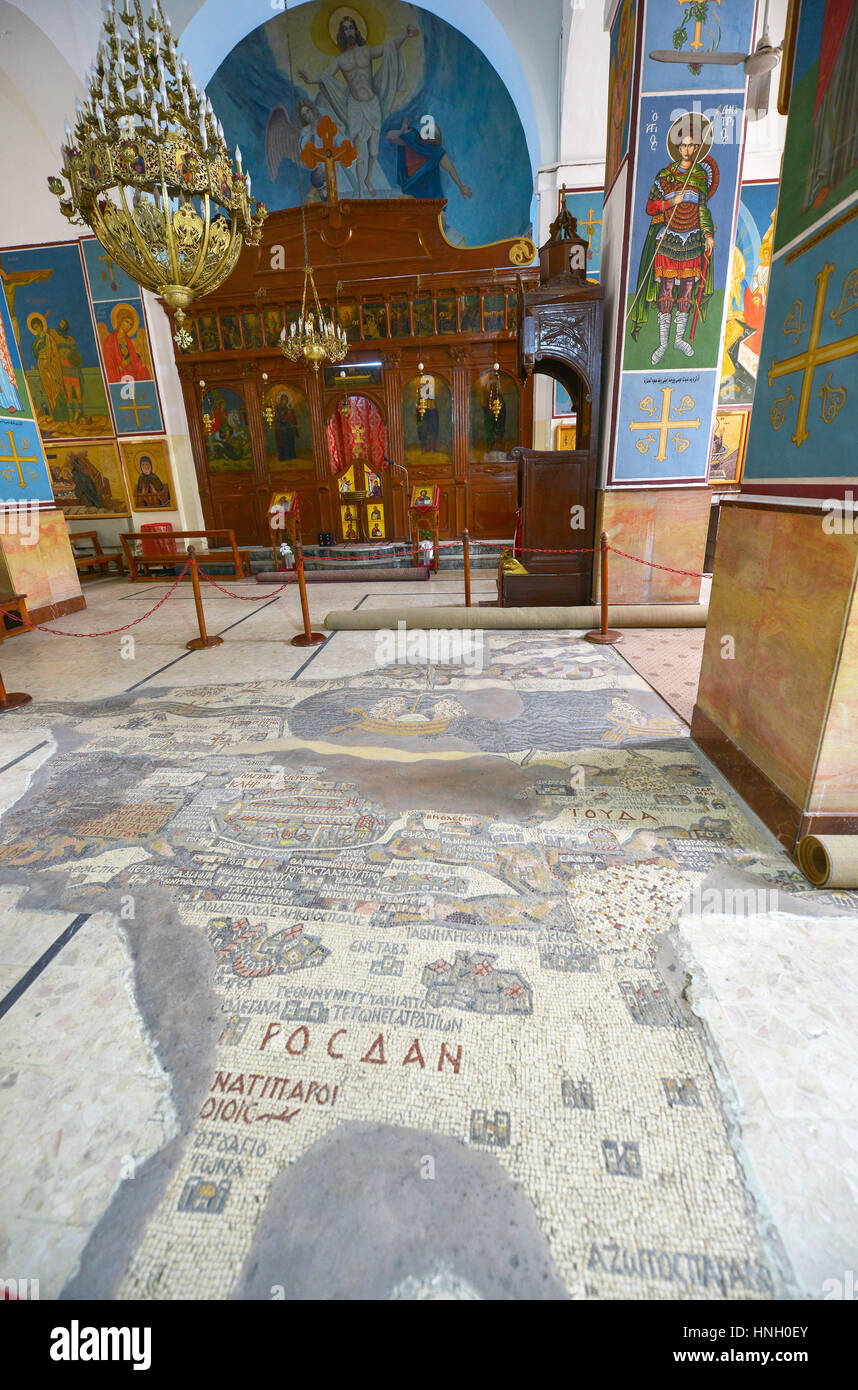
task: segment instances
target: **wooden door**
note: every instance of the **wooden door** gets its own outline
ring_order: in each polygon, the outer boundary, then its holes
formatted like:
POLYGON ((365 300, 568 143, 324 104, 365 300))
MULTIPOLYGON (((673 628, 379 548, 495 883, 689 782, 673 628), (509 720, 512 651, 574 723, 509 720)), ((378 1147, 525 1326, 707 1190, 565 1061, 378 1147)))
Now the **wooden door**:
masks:
POLYGON ((519 460, 519 501, 522 511, 522 561, 530 575, 564 576, 562 602, 573 604, 590 602, 593 560, 591 550, 595 542, 595 460, 589 450, 539 452, 527 449, 518 449, 514 451, 519 460), (578 554, 562 553, 579 549, 585 552, 578 554))

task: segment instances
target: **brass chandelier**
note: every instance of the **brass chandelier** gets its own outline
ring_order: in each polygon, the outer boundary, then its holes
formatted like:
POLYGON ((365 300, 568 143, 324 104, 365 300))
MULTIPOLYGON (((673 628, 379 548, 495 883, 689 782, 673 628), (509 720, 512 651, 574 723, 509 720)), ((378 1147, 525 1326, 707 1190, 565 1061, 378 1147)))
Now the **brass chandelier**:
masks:
MULTIPOLYGON (((283 327, 280 334, 281 350, 290 361, 297 362, 302 358, 318 372, 319 364, 327 358, 333 363, 341 362, 348 350, 348 341, 344 330, 334 322, 334 318, 326 319, 323 315, 316 288, 312 265, 306 263, 304 271, 304 281, 301 314, 299 318, 290 324, 289 334, 283 327), (308 286, 312 288, 315 312, 307 313, 308 286)), ((306 251, 306 235, 305 231, 305 255, 306 251)))
POLYGON ((240 149, 231 157, 209 97, 194 85, 186 58, 181 57, 159 0, 152 0, 152 13, 144 23, 140 0, 123 0, 120 14, 115 0, 104 21, 104 32, 87 83, 87 100, 78 106, 74 132, 67 124, 61 177, 49 177, 48 183, 70 223, 88 225, 113 261, 137 283, 160 295, 176 319, 175 341, 182 350, 194 342, 183 323, 188 304, 218 287, 233 270, 244 243, 258 245, 267 209, 251 197, 250 175, 243 172, 240 149))

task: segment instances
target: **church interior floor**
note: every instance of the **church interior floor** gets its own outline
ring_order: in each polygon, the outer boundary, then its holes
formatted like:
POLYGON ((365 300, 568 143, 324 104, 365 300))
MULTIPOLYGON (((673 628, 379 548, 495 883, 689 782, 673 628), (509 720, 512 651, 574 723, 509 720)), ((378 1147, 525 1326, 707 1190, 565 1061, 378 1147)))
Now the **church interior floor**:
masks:
MULTIPOLYGON (((2 644, 0 664, 7 687, 32 692, 34 702, 0 719, 0 1256, 47 1297, 142 1298, 820 1298, 824 1281, 853 1266, 858 1230, 858 1134, 852 1041, 857 1017, 856 894, 813 892, 779 846, 691 742, 687 726, 618 652, 557 631, 472 633, 435 665, 416 646, 393 665, 382 633, 338 632, 309 652, 283 643, 300 625, 295 590, 252 604, 207 590, 206 616, 222 647, 185 653, 195 626, 189 587, 130 633, 74 641, 34 632, 2 644)), ((53 625, 78 633, 122 626, 166 589, 101 580, 87 587, 88 608, 53 625)), ((400 596, 391 584, 308 590, 315 627, 330 609, 400 596)), ((456 602, 461 576, 437 577, 421 591, 456 602)), ((475 584, 475 600, 495 591, 490 577, 475 584)))
POLYGON ((690 727, 699 683, 705 637, 705 628, 666 629, 632 629, 624 631, 620 655, 659 693, 662 698, 690 727))

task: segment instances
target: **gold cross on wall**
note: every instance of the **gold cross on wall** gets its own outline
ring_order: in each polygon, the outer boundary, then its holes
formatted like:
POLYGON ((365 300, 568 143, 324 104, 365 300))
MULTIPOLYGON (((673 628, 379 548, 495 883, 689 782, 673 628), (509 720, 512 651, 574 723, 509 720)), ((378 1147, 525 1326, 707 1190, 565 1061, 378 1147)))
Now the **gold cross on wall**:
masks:
POLYGON ((593 232, 596 226, 601 226, 602 219, 596 219, 594 215, 594 209, 590 207, 587 220, 581 221, 580 226, 584 228, 588 234, 587 240, 592 241, 593 232))
POLYGON ((135 400, 131 400, 130 402, 119 406, 120 413, 125 412, 133 413, 135 425, 139 430, 141 424, 140 416, 143 411, 151 414, 152 407, 150 403, 139 403, 135 400))
POLYGON ((301 153, 301 160, 311 171, 316 165, 324 162, 328 204, 334 208, 338 202, 336 164, 340 163, 345 167, 349 167, 357 157, 357 150, 350 140, 346 139, 339 145, 333 144, 339 128, 328 116, 324 116, 315 129, 321 141, 321 147, 308 143, 301 153))
MULTIPOLYGON (((17 471, 19 486, 23 488, 27 486, 22 469, 22 463, 39 463, 36 455, 19 454, 17 448, 13 430, 6 430, 9 451, 8 455, 0 455, 0 465, 9 463, 13 464, 17 471)), ((30 447, 29 442, 23 435, 21 441, 23 448, 30 447)))
MULTIPOLYGON (((652 430, 659 433, 659 446, 655 457, 657 461, 665 461, 669 432, 687 429, 700 429, 701 419, 690 420, 676 419, 672 420, 669 418, 672 387, 663 387, 661 416, 658 421, 629 421, 629 431, 652 430)), ((642 409, 646 409, 647 405, 645 401, 640 403, 642 409)))
POLYGON ((799 371, 803 373, 799 399, 796 429, 791 438, 798 448, 808 438, 807 421, 815 368, 858 352, 858 333, 822 347, 819 343, 826 298, 828 281, 835 269, 834 265, 826 263, 816 277, 816 294, 812 316, 808 346, 803 352, 779 361, 773 359, 767 376, 770 387, 774 380, 799 371))
MULTIPOLYGON (((695 27, 694 34, 689 46, 691 49, 696 50, 702 49, 703 45, 701 36, 703 20, 697 19, 695 22, 695 27)), ((677 2, 682 8, 686 8, 688 0, 677 0, 677 2)), ((722 0, 712 0, 712 3, 720 5, 722 0)))

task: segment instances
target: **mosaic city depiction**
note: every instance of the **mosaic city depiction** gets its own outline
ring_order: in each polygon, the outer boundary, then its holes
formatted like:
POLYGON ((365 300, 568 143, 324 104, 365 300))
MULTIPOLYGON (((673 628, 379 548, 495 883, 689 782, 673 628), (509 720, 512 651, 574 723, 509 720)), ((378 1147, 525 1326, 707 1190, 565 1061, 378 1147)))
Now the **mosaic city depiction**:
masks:
MULTIPOLYGON (((64 892, 96 909, 133 901, 135 918, 123 926, 133 956, 155 901, 169 900, 173 935, 191 934, 197 954, 178 956, 169 983, 190 1001, 213 988, 220 1008, 216 1045, 181 1123, 174 1164, 125 1260, 114 1291, 123 1297, 233 1296, 276 1179, 346 1121, 432 1132, 480 1155, 527 1196, 559 1282, 573 1297, 768 1298, 779 1294, 780 1276, 732 1146, 699 1028, 656 962, 656 945, 693 889, 719 864, 755 874, 759 883, 800 894, 803 881, 749 820, 691 744, 685 727, 616 653, 543 633, 487 638, 483 668, 391 666, 339 677, 151 691, 90 704, 43 705, 37 718, 75 733, 0 827, 1 877, 59 868, 64 892)), ((125 1182, 101 1221, 122 1231, 125 1182)))

